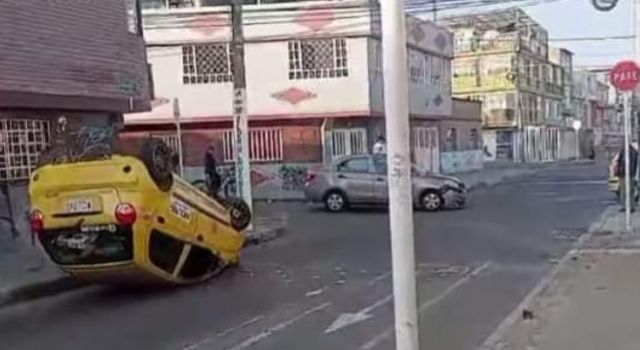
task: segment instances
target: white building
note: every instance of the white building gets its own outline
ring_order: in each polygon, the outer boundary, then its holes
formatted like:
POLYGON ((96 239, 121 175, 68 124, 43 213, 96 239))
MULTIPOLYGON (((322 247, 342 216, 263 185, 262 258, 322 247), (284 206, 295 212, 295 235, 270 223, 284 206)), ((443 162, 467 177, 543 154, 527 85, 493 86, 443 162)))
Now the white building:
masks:
MULTIPOLYGON (((336 156, 369 152, 378 135, 384 135, 384 110, 379 10, 375 1, 359 0, 327 1, 292 1, 244 6, 245 60, 252 160, 265 179, 277 178, 274 163, 307 167, 327 161, 336 156)), ((152 112, 127 116, 125 138, 132 143, 150 133, 159 133, 170 138, 174 128, 172 100, 178 99, 186 166, 193 178, 200 176, 204 149, 209 144, 216 145, 221 159, 230 162, 233 158, 231 143, 232 83, 230 10, 229 6, 207 6, 221 1, 143 0, 144 31, 154 80, 155 106, 152 112)), ((415 161, 436 171, 439 167, 439 141, 438 120, 452 114, 451 85, 452 34, 429 22, 410 17, 407 21, 407 44, 409 51, 410 105, 415 161)))

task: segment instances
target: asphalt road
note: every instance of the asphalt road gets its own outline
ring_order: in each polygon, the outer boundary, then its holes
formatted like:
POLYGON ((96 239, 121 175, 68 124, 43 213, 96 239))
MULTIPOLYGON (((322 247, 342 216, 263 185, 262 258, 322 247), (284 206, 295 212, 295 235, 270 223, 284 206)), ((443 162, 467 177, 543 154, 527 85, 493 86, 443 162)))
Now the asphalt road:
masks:
MULTIPOLYGON (((243 350, 279 350, 390 349, 394 348, 388 216, 384 210, 363 210, 341 214, 331 214, 297 203, 275 204, 277 210, 288 211, 289 227, 286 235, 266 245, 250 248, 244 253, 242 267, 227 272, 205 285, 175 290, 123 290, 95 287, 44 300, 0 310, 0 350, 78 349, 243 350)), ((534 176, 511 180, 493 189, 473 191, 467 209, 434 213, 415 213, 417 271, 420 314, 420 336, 423 349, 474 350, 537 282, 569 248, 572 241, 585 231, 612 199, 606 188, 606 166, 602 165, 566 165, 544 170, 534 176)))

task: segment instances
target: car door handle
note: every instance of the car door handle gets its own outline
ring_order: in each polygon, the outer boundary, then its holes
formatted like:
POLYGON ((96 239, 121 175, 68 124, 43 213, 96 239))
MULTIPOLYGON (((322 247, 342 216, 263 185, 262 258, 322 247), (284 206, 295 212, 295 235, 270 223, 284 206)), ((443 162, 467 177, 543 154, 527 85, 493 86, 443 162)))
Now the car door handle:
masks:
POLYGON ((337 177, 340 179, 344 179, 347 177, 345 175, 341 174, 340 173, 337 177))
POLYGON ((384 182, 387 180, 384 178, 377 178, 376 181, 380 182, 384 182))

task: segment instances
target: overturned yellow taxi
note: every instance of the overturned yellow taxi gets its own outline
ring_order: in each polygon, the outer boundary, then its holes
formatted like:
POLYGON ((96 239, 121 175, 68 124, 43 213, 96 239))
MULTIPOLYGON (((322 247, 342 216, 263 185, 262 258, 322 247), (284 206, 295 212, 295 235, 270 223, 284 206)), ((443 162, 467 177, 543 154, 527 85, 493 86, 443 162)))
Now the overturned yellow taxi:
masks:
POLYGON ((244 202, 231 200, 223 203, 210 197, 172 173, 166 145, 150 142, 141 158, 115 155, 95 160, 69 163, 44 165, 35 171, 30 181, 29 192, 32 210, 30 220, 32 230, 51 259, 65 271, 80 278, 99 281, 152 282, 162 281, 177 284, 193 283, 205 280, 226 267, 238 264, 245 237, 243 231, 251 222, 251 213, 244 202))

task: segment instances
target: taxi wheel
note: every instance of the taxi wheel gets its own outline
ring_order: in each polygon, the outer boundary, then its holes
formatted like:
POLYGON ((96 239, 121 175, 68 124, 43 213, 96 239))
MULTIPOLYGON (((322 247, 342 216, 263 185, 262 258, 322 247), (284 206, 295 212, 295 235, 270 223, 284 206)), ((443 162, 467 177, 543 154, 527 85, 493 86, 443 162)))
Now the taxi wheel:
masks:
POLYGON ((229 210, 231 221, 231 226, 236 230, 241 231, 245 229, 250 225, 252 218, 251 210, 247 204, 243 200, 235 198, 229 198, 225 200, 225 204, 229 210))
POLYGON ((173 182, 171 155, 171 150, 162 140, 156 139, 147 139, 143 145, 142 150, 142 159, 150 175, 154 182, 161 191, 169 191, 172 186, 173 182))

